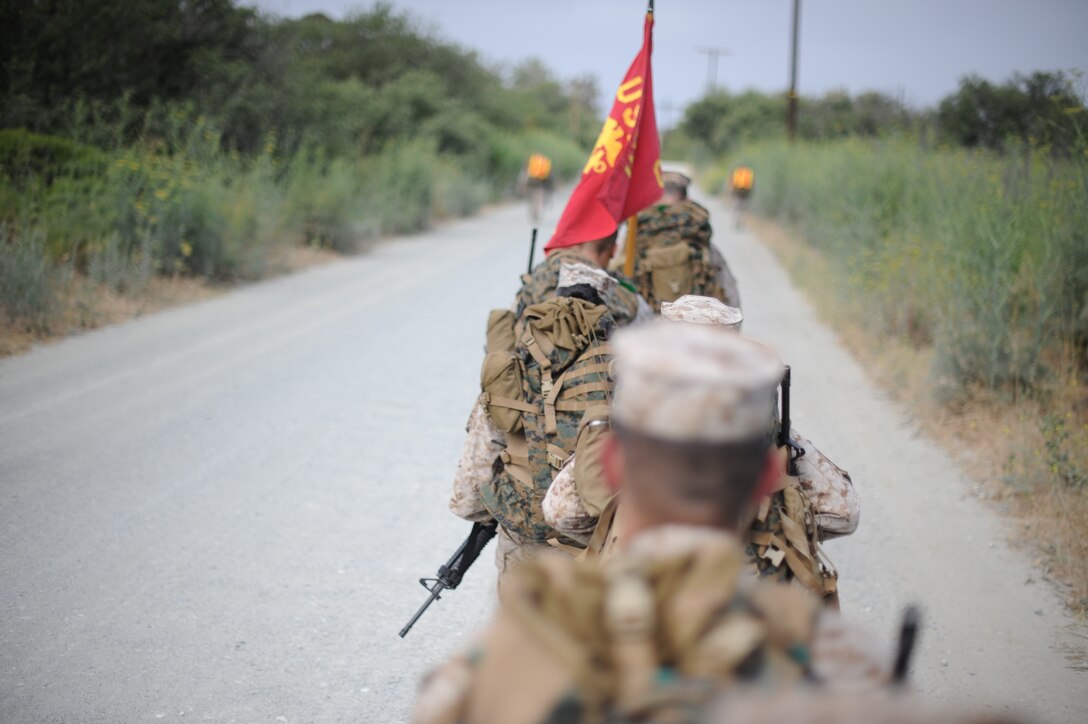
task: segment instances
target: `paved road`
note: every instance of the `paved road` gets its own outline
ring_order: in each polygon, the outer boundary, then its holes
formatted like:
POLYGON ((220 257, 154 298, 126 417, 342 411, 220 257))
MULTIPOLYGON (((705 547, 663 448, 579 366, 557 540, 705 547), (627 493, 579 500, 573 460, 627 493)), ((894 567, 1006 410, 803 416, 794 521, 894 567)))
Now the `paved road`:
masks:
MULTIPOLYGON (((414 578, 434 571, 468 530, 444 506, 477 376, 486 310, 509 302, 525 260, 527 226, 524 208, 512 207, 381 247, 366 256, 247 288, 221 298, 89 334, 0 362, 0 722, 315 722, 404 720, 420 672, 463 643, 490 609, 494 572, 484 561, 402 641, 395 634, 425 596, 414 578)), ((999 701, 1028 706, 1044 721, 1088 721, 1087 683, 1052 646, 1068 635, 1067 620, 1048 587, 1023 582, 1033 575, 1023 556, 1008 550, 993 514, 969 497, 961 474, 944 454, 914 434, 903 413, 881 396, 796 294, 771 256, 748 235, 727 230, 726 212, 713 204, 720 242, 742 284, 749 332, 778 344, 794 368, 796 424, 856 476, 863 496, 863 524, 857 536, 828 545, 843 574, 844 608, 889 638, 899 606, 920 599, 927 608, 927 625, 915 675, 921 689, 949 701, 999 701)))

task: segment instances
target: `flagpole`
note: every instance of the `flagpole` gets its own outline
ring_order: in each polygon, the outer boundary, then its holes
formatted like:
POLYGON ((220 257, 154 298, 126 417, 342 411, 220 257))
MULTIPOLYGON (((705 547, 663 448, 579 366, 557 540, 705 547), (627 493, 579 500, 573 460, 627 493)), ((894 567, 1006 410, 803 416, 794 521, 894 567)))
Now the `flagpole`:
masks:
MULTIPOLYGON (((628 278, 633 277, 636 257, 637 221, 637 215, 631 215, 627 221, 627 235, 625 243, 625 252, 624 273, 628 278)), ((647 18, 652 18, 654 11, 654 0, 648 0, 647 18)))

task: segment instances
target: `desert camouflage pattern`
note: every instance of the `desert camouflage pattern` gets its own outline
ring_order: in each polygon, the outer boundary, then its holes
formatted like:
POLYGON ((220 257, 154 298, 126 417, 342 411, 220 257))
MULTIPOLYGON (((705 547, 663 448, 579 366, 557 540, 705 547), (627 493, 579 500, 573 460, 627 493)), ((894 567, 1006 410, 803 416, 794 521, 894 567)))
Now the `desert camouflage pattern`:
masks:
POLYGON ((661 317, 669 321, 685 322, 694 324, 715 325, 738 330, 743 320, 743 315, 740 309, 728 306, 719 300, 711 297, 688 294, 683 296, 672 302, 663 302, 661 306, 661 317))
POLYGON ((857 692, 845 691, 830 691, 825 688, 812 687, 785 692, 769 692, 746 688, 723 692, 713 703, 702 722, 742 722, 746 724, 1011 724, 1028 721, 1009 714, 985 714, 959 711, 937 706, 908 691, 889 689, 857 692))
POLYGON ((709 326, 677 324, 662 320, 654 323, 617 332, 612 342, 616 355, 617 386, 612 415, 614 421, 631 430, 663 440, 722 443, 771 434, 774 428, 775 399, 784 368, 776 354, 766 346, 740 335, 728 334, 709 326))
POLYGON ((505 574, 514 568, 525 563, 546 550, 551 550, 550 546, 534 541, 526 540, 499 525, 496 537, 496 550, 495 561, 500 580, 500 590, 501 592, 505 574))
POLYGON ((867 637, 841 621, 802 590, 748 578, 746 556, 738 541, 727 533, 704 528, 667 525, 640 533, 624 552, 605 565, 542 553, 505 577, 502 609, 497 619, 469 649, 426 678, 415 709, 415 722, 467 722, 515 724, 546 721, 650 720, 663 711, 705 711, 717 693, 750 683, 765 691, 788 691, 815 675, 828 687, 858 691, 887 683, 886 657, 867 637))
MULTIPOLYGON (((550 253, 542 263, 535 266, 531 273, 522 277, 523 283, 517 294, 515 303, 517 318, 521 318, 527 308, 555 297, 560 272, 564 263, 578 263, 590 265, 593 263, 578 252, 576 248, 561 248, 550 253)), ((619 284, 604 296, 604 301, 617 325, 622 326, 633 323, 640 314, 640 299, 637 293, 619 284)))
POLYGON ((495 461, 505 447, 505 435, 493 425, 482 403, 478 400, 474 406, 466 426, 466 438, 453 483, 449 507, 456 516, 471 522, 488 522, 493 518, 480 497, 481 487, 488 484, 494 473, 495 461))
POLYGON ((860 502, 849 473, 837 466, 813 444, 811 440, 799 433, 795 428, 791 428, 791 436, 806 452, 797 462, 799 483, 811 503, 821 540, 848 535, 856 531, 860 521, 860 502))
POLYGON ((542 511, 545 521, 549 526, 565 536, 582 544, 588 544, 597 524, 598 516, 588 510, 579 493, 575 481, 575 458, 573 454, 561 468, 545 495, 542 505, 542 511))
POLYGON ((590 286, 603 296, 613 293, 618 284, 617 280, 602 269, 594 267, 584 262, 574 262, 564 260, 560 268, 557 284, 557 289, 562 289, 582 285, 590 286))
POLYGON ((638 291, 658 313, 662 304, 688 294, 713 297, 732 307, 741 308, 739 292, 736 281, 720 251, 711 243, 712 230, 707 209, 696 202, 689 199, 673 204, 658 204, 638 214, 637 246, 633 281, 638 291), (679 250, 686 246, 686 254, 679 250))
POLYGON ((665 170, 662 174, 662 183, 667 186, 672 186, 686 191, 691 182, 690 178, 681 172, 673 170, 665 170))

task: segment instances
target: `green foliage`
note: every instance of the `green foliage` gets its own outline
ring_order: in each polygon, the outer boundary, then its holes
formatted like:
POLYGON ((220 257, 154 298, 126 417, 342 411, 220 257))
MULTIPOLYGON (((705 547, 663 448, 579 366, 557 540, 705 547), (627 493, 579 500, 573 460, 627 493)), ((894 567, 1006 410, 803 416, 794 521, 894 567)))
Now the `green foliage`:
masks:
POLYGON ((1046 147, 1057 153, 1068 155, 1075 149, 1086 147, 1083 130, 1088 122, 1084 102, 1075 89, 1071 78, 1063 73, 1036 72, 1030 75, 1016 75, 1008 82, 998 86, 976 76, 961 79, 959 91, 941 101, 936 115, 937 127, 943 139, 969 147, 984 147, 1000 151, 1011 143, 1046 147))
POLYGON ((433 37, 411 18, 382 3, 339 22, 318 14, 297 20, 268 19, 229 0, 53 0, 0 5, 0 223, 22 231, 3 235, 4 308, 36 329, 46 329, 69 269, 120 292, 141 289, 155 274, 200 276, 222 281, 260 277, 280 245, 302 243, 351 253, 363 239, 423 229, 436 219, 470 213, 490 200, 513 193, 527 158, 533 151, 550 155, 557 177, 575 177, 599 128, 592 78, 561 83, 538 61, 525 62, 506 75, 484 66, 474 54, 433 37))
MULTIPOLYGON (((1012 158, 955 149, 925 150, 905 140, 867 141, 857 139, 828 143, 787 145, 781 141, 756 144, 735 155, 755 168, 757 185, 754 201, 760 212, 799 225, 809 241, 829 255, 842 274, 827 285, 859 300, 858 311, 878 332, 937 347, 936 374, 955 390, 980 385, 1017 394, 1039 389, 1042 383, 1065 374, 1072 365, 1084 365, 1088 330, 1088 162, 1054 160, 1043 150, 1012 158)), ((732 163, 723 165, 708 183, 719 183, 732 163)))
POLYGON ((5 2, 0 8, 0 107, 4 108, 2 124, 38 128, 54 123, 53 113, 64 100, 81 98, 110 102, 129 93, 140 106, 157 99, 183 99, 242 59, 255 57, 251 34, 258 20, 254 10, 237 7, 229 0, 51 0, 44 2, 5 2))
MULTIPOLYGON (((784 137, 785 133, 786 100, 784 96, 766 94, 755 91, 747 91, 739 94, 719 93, 709 95, 687 107, 679 128, 680 134, 711 153, 718 155, 759 140, 784 137)), ((831 92, 820 98, 802 98, 799 102, 799 137, 808 140, 824 140, 852 136, 880 136, 908 129, 916 122, 916 117, 899 102, 885 95, 872 92, 853 97, 841 92, 831 92)))
POLYGON ((0 129, 0 179, 23 188, 35 178, 52 179, 56 174, 87 175, 100 171, 105 162, 105 156, 98 149, 64 138, 33 133, 23 129, 0 129))

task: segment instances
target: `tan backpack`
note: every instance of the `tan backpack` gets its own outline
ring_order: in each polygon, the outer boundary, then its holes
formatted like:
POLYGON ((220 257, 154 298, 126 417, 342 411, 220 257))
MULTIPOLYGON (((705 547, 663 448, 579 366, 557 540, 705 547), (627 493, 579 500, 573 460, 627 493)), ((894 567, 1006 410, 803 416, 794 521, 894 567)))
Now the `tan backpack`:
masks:
POLYGON ((700 712, 713 694, 735 681, 788 687, 807 675, 819 603, 801 589, 745 580, 746 556, 741 548, 710 543, 686 555, 662 558, 647 565, 630 565, 630 559, 616 559, 606 566, 543 555, 525 564, 513 575, 504 604, 505 613, 536 645, 525 652, 522 665, 536 667, 543 680, 561 672, 570 683, 562 688, 568 692, 541 721, 673 721, 668 716, 700 712))
POLYGON ((607 307, 568 297, 559 297, 528 307, 515 331, 516 341, 511 350, 492 349, 491 338, 496 340, 495 347, 509 343, 507 321, 493 314, 496 330, 489 334, 489 347, 482 375, 483 401, 495 425, 507 433, 507 449, 501 454, 492 483, 480 489, 484 505, 505 528, 528 540, 543 542, 558 535, 545 523, 541 507, 545 493, 561 467, 578 448, 579 439, 597 427, 582 424, 589 412, 591 420, 606 414, 614 384, 611 375, 611 355, 606 342, 616 325, 607 307))

